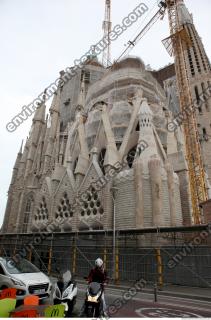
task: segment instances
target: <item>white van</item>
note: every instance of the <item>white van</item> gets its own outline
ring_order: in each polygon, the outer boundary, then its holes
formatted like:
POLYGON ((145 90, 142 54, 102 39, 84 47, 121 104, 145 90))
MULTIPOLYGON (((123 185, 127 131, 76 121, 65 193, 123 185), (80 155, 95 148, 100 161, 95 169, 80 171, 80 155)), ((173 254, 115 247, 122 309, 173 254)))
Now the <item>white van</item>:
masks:
POLYGON ((0 257, 0 290, 7 288, 17 288, 17 300, 21 300, 25 298, 25 296, 30 295, 37 295, 41 299, 45 299, 49 297, 51 292, 52 286, 50 279, 34 265, 26 259, 22 258, 19 262, 15 263, 11 258, 5 257, 0 257))

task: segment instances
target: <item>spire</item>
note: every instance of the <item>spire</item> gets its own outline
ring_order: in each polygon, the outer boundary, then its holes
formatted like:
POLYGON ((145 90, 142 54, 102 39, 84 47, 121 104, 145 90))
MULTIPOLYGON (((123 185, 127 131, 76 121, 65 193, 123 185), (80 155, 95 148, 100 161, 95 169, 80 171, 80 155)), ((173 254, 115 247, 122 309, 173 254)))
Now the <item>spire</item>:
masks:
POLYGON ((13 168, 14 170, 18 170, 20 161, 22 156, 22 151, 23 143, 23 139, 22 141, 19 152, 18 152, 16 160, 13 168))
POLYGON ((38 174, 40 174, 39 173, 41 169, 42 158, 43 152, 43 144, 45 136, 46 128, 46 123, 45 126, 42 126, 39 137, 36 150, 35 151, 33 164, 32 168, 32 172, 38 174))
POLYGON ((40 105, 36 110, 35 115, 33 119, 33 122, 38 121, 43 122, 44 124, 45 120, 45 110, 46 108, 44 103, 40 105))
POLYGON ((22 140, 19 152, 18 153, 22 155, 23 144, 24 140, 22 138, 22 140))
POLYGON ((143 99, 143 101, 141 105, 139 113, 140 125, 140 131, 144 132, 148 131, 152 132, 152 128, 153 124, 152 125, 153 114, 148 104, 147 99, 143 99))
POLYGON ((37 121, 41 121, 41 122, 45 123, 45 112, 46 108, 45 104, 46 98, 45 94, 46 90, 44 92, 42 103, 37 107, 33 120, 33 122, 37 121))
POLYGON ((104 104, 102 110, 102 117, 103 125, 106 137, 107 142, 106 145, 106 152, 104 162, 104 166, 113 166, 118 160, 119 162, 119 154, 116 146, 115 137, 112 128, 108 112, 107 105, 104 104))
POLYGON ((145 149, 143 153, 141 151, 140 156, 144 161, 144 167, 146 163, 145 159, 146 160, 151 158, 150 157, 158 154, 156 142, 155 137, 153 130, 153 124, 152 120, 153 118, 153 114, 148 104, 147 99, 143 99, 142 103, 140 107, 139 116, 139 124, 140 128, 139 135, 139 141, 140 147, 144 140, 147 144, 149 146, 145 149))
POLYGON ((25 163, 26 162, 29 146, 29 138, 27 137, 26 141, 22 155, 21 160, 21 162, 25 163))
POLYGON ((144 98, 142 104, 141 103, 140 115, 146 115, 150 116, 151 120, 152 120, 153 113, 152 112, 149 106, 146 98, 144 98))
POLYGON ((60 89, 57 89, 59 90, 55 92, 53 98, 52 103, 50 108, 49 110, 51 115, 54 111, 55 112, 59 113, 60 111, 60 89))
POLYGON ((189 12, 183 0, 178 0, 177 3, 177 9, 179 21, 179 25, 182 26, 185 24, 190 23, 188 24, 193 24, 193 20, 192 16, 189 12))
POLYGON ((37 152, 37 148, 41 133, 43 132, 43 128, 45 125, 45 108, 46 110, 45 101, 45 90, 44 93, 41 104, 37 107, 33 120, 32 128, 30 133, 29 142, 28 154, 27 154, 25 170, 25 177, 32 172, 33 164, 35 165, 34 161, 36 160, 37 152))
POLYGON ((29 149, 29 141, 28 136, 25 144, 24 149, 21 155, 19 165, 18 173, 18 177, 20 177, 23 173, 24 175, 26 165, 27 157, 29 149))
POLYGON ((49 108, 50 114, 50 126, 49 135, 49 139, 51 139, 54 141, 55 138, 57 133, 57 129, 59 125, 60 111, 60 105, 61 101, 60 92, 60 88, 54 95, 52 103, 50 109, 49 108))

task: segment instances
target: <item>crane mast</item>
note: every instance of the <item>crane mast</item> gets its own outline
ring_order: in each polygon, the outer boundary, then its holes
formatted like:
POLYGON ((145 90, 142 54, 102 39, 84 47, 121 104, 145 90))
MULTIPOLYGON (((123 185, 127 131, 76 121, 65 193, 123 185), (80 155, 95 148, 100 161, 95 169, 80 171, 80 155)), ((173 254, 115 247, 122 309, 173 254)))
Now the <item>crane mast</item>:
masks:
POLYGON ((185 113, 186 108, 192 111, 184 118, 183 123, 185 142, 186 157, 188 166, 190 186, 193 214, 193 219, 195 224, 199 224, 202 223, 200 207, 200 203, 207 200, 207 193, 205 181, 205 174, 201 154, 201 149, 196 120, 196 112, 193 106, 193 104, 185 56, 185 50, 192 45, 185 25, 181 26, 179 24, 179 18, 177 8, 177 4, 179 0, 166 0, 170 30, 171 36, 163 40, 163 42, 170 55, 174 55, 177 84, 179 94, 180 106, 180 111, 185 113))
POLYGON ((106 66, 107 67, 110 65, 111 57, 110 38, 109 40, 111 29, 112 24, 111 21, 111 0, 105 0, 105 15, 103 23, 103 27, 104 37, 108 39, 108 43, 107 47, 103 50, 102 59, 102 64, 106 66))

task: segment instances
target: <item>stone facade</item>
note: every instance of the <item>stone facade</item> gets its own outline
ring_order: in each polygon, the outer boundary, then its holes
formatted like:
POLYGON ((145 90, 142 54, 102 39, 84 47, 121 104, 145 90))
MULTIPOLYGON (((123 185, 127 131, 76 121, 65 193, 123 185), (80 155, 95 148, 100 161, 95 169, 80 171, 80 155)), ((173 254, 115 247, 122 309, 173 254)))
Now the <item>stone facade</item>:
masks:
MULTIPOLYGON (((159 71, 147 71, 144 64, 139 58, 129 57, 113 65, 111 69, 105 69, 98 61, 96 57, 91 56, 73 78, 64 84, 55 92, 48 118, 46 118, 45 101, 36 109, 29 137, 26 141, 24 148, 19 151, 14 167, 8 194, 8 199, 2 231, 6 233, 21 232, 31 232, 41 230, 54 221, 57 232, 91 229, 112 229, 114 215, 117 229, 188 225, 193 224, 189 180, 185 152, 183 131, 181 127, 174 132, 168 132, 167 125, 180 110, 175 74, 174 65, 170 65, 159 71)), ((193 19, 182 0, 178 4, 179 24, 185 27, 193 45, 185 51, 186 64, 193 100, 199 100, 203 90, 210 86, 211 74, 210 64, 201 40, 194 26, 193 19)), ((197 120, 205 169, 207 173, 207 187, 210 188, 211 172, 211 99, 206 99, 197 112, 197 120)), ((63 70, 60 74, 61 80, 69 77, 63 70)))
MULTIPOLYGON (((116 229, 138 228, 182 225, 185 220, 185 214, 191 216, 191 210, 183 212, 181 204, 181 182, 171 163, 174 156, 179 156, 179 148, 181 144, 177 134, 169 133, 166 128, 167 122, 171 120, 171 113, 168 109, 164 90, 150 72, 146 70, 143 62, 137 58, 127 58, 117 64, 110 70, 106 70, 96 59, 87 61, 74 79, 68 82, 55 93, 49 112, 49 116, 46 121, 44 101, 38 108, 34 116, 31 132, 25 144, 24 148, 19 151, 13 171, 13 175, 9 191, 8 200, 3 227, 3 232, 11 233, 16 232, 31 232, 43 229, 53 221, 58 221, 56 231, 64 232, 91 229, 108 229, 113 227, 113 214, 115 209, 116 229), (60 223, 60 218, 64 218, 64 222, 60 223)), ((185 204, 190 201, 188 192, 185 204)), ((64 76, 63 71, 60 76, 64 76)))

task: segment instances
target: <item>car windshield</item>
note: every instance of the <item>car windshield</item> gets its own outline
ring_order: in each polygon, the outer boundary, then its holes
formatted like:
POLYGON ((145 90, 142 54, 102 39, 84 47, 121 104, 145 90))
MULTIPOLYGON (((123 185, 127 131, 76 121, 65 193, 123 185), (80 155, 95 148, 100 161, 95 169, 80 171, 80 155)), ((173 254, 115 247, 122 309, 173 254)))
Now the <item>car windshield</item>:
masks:
POLYGON ((12 274, 30 273, 37 273, 41 271, 35 266, 31 263, 25 259, 20 259, 20 261, 16 263, 16 262, 11 259, 7 259, 5 260, 4 261, 4 265, 9 273, 12 274))

